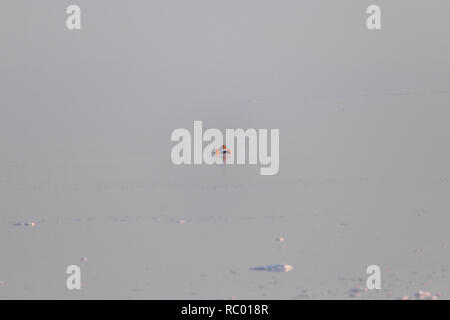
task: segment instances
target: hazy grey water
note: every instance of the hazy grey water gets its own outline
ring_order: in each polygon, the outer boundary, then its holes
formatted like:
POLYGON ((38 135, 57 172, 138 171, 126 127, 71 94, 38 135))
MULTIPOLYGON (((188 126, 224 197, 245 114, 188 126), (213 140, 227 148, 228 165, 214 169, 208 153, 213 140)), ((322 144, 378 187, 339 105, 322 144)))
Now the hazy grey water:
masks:
POLYGON ((365 285, 367 265, 376 264, 382 268, 382 291, 364 293, 356 298, 396 298, 425 289, 449 298, 449 248, 450 176, 448 143, 450 110, 448 21, 445 1, 432 1, 435 6, 416 1, 379 2, 383 11, 383 30, 373 34, 364 28, 366 1, 283 1, 277 4, 268 1, 220 2, 199 1, 166 3, 161 1, 123 3, 118 1, 81 2, 84 28, 79 32, 65 31, 65 3, 4 1, 0 15, 0 55, 0 267, 0 298, 284 298, 351 298, 351 290, 365 285), (259 176, 259 166, 174 166, 170 159, 170 133, 180 126, 192 130, 193 120, 202 120, 205 128, 280 128, 280 172, 274 176, 259 176), (76 292, 65 289, 66 266, 77 263, 82 269, 83 290, 76 292), (254 272, 251 267, 280 263, 294 265, 294 270, 287 273, 254 272), (29 221, 37 222, 35 227, 13 225, 29 221))

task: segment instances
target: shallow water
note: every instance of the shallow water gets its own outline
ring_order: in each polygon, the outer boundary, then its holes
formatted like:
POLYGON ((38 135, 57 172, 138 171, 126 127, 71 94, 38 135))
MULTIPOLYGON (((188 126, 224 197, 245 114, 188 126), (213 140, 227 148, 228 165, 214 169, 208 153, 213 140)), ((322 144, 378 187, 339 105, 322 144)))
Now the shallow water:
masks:
POLYGON ((450 45, 444 36, 450 22, 442 16, 446 12, 415 1, 382 2, 386 24, 381 33, 369 34, 363 27, 365 4, 342 0, 341 6, 328 1, 305 2, 283 1, 280 6, 265 1, 215 4, 206 1, 172 4, 156 0, 132 5, 111 1, 80 4, 87 14, 81 33, 69 33, 64 28, 64 6, 56 7, 47 0, 34 5, 24 1, 7 1, 8 13, 0 12, 1 43, 10 50, 0 50, 0 147, 0 298, 266 299, 395 299, 425 290, 449 299, 450 237, 447 227, 450 220, 450 153, 448 148, 450 87, 450 45), (177 128, 192 130, 193 120, 202 120, 205 128, 280 128, 280 172, 273 176, 259 176, 259 165, 174 166, 170 159, 170 133, 177 128), (382 274, 382 290, 366 291, 367 265, 379 264, 382 274), (75 263, 82 269, 82 290, 67 290, 65 269, 75 263), (291 272, 255 272, 250 268, 278 264, 293 265, 291 272), (407 25, 408 17, 422 14, 426 24, 407 25), (129 23, 115 24, 118 15, 129 23))

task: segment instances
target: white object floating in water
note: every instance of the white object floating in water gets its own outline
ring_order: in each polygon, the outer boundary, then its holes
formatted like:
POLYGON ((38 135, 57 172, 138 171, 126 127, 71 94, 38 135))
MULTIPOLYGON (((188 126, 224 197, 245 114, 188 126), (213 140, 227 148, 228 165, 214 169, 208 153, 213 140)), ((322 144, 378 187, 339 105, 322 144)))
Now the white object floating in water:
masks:
POLYGON ((279 272, 287 272, 293 270, 294 267, 290 265, 284 264, 275 264, 277 265, 272 265, 257 267, 250 268, 250 270, 259 271, 279 272))
POLYGON ((433 296, 431 292, 421 291, 419 291, 419 292, 415 294, 416 298, 422 300, 427 299, 431 299, 433 296))
POLYGON ((23 223, 17 222, 19 223, 14 223, 14 226, 36 226, 36 223, 34 222, 27 222, 23 223))

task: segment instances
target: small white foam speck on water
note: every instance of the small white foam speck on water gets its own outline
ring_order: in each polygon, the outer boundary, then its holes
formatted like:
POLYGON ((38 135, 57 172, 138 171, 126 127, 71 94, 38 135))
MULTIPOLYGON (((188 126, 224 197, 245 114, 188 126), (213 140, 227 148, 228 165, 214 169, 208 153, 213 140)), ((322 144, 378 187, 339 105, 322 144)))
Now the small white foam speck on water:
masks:
POLYGON ((257 267, 250 268, 250 270, 259 271, 278 272, 288 272, 294 269, 295 268, 291 265, 285 264, 279 264, 275 265, 272 265, 257 267))
POLYGON ((24 223, 19 222, 12 224, 15 226, 29 226, 33 227, 37 225, 36 224, 35 222, 26 222, 24 223))

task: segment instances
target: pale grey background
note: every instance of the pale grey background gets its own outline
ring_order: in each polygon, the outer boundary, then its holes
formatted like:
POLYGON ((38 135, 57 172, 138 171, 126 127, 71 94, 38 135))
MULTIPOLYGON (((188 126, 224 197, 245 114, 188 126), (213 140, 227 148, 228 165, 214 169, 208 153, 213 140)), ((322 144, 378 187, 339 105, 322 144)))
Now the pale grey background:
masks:
POLYGON ((449 140, 450 74, 450 1, 321 0, 299 1, 228 0, 150 1, 38 1, 4 0, 0 4, 0 282, 0 298, 148 298, 239 299, 352 298, 352 290, 365 285, 367 265, 376 264, 382 268, 382 291, 361 293, 357 298, 396 298, 424 290, 450 297, 449 268, 450 161, 449 140), (275 176, 259 176, 259 166, 174 166, 170 159, 172 129, 183 127, 192 130, 193 120, 203 120, 204 128, 280 128, 280 173, 275 176), (83 290, 75 292, 65 289, 65 267, 77 263, 82 269, 83 290), (366 9, 369 4, 381 5, 383 29, 374 33, 366 29, 366 9), (77 3, 82 9, 82 31, 66 30, 66 6, 77 3), (279 274, 250 271, 250 267, 287 262, 295 267, 292 272, 279 274), (13 225, 31 221, 38 223, 34 228, 13 225), (287 240, 282 246, 274 240, 282 235, 287 240))

